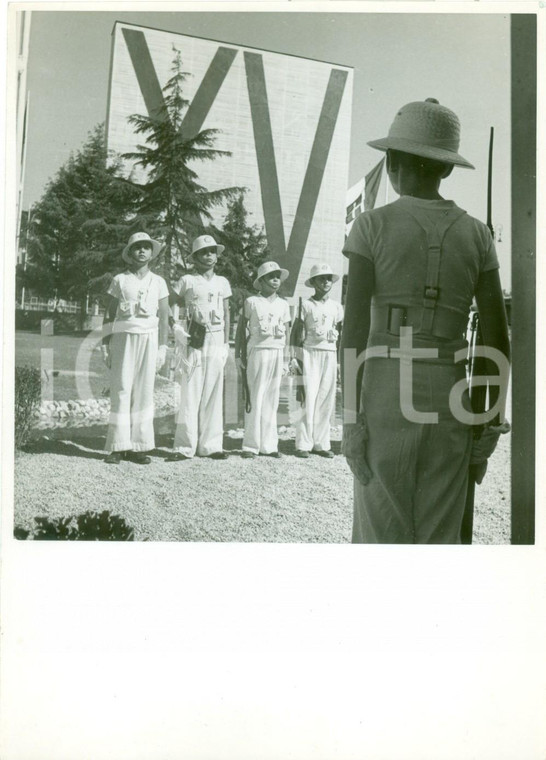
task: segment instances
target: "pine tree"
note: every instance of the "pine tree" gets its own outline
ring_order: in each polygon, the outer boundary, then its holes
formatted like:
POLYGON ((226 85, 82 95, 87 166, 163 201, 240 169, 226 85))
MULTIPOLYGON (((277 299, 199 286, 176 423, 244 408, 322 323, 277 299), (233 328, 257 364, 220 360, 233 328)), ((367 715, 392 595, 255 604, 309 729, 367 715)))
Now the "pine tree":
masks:
POLYGON ((177 261, 185 265, 185 260, 190 252, 192 239, 202 233, 212 218, 210 210, 235 197, 243 188, 233 187, 210 191, 201 185, 197 174, 189 165, 194 162, 210 161, 222 156, 231 156, 228 151, 213 148, 219 129, 207 129, 189 137, 184 134, 183 119, 190 102, 183 96, 183 86, 190 74, 183 71, 180 51, 173 48, 175 52, 172 68, 172 76, 163 88, 163 104, 153 116, 135 114, 128 118, 137 133, 146 136, 146 144, 137 146, 136 151, 123 154, 122 158, 130 160, 147 171, 147 181, 140 185, 128 178, 141 191, 137 209, 140 220, 151 234, 166 242, 159 263, 167 280, 171 279, 177 261))
POLYGON ((268 255, 266 238, 262 228, 248 223, 248 212, 244 203, 244 193, 240 192, 227 206, 227 211, 222 228, 211 226, 208 231, 214 236, 217 241, 225 246, 225 251, 219 258, 216 271, 227 278, 231 284, 233 292, 233 307, 238 310, 244 298, 253 293, 253 282, 256 270, 261 263, 266 260, 268 255))
POLYGON ((48 185, 41 199, 32 209, 28 232, 28 254, 24 285, 42 296, 78 300, 84 305, 88 294, 102 294, 113 275, 124 266, 120 253, 129 236, 135 229, 134 201, 136 191, 118 178, 119 162, 114 160, 107 166, 104 127, 101 123, 93 129, 81 150, 71 156, 48 185))

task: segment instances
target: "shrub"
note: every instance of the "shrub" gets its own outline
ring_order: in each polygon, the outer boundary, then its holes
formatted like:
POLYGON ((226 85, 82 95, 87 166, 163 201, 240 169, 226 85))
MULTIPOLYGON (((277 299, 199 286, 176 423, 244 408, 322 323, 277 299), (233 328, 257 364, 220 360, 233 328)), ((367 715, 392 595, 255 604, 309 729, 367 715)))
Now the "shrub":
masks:
POLYGON ((52 540, 111 541, 134 541, 134 531, 127 524, 123 518, 104 510, 100 513, 88 511, 75 517, 59 518, 52 520, 46 517, 35 517, 34 521, 36 525, 32 533, 20 527, 15 527, 14 532, 15 539, 52 540))
POLYGON ((33 415, 40 402, 41 392, 40 372, 37 368, 28 366, 15 367, 15 447, 20 449, 27 443, 30 437, 32 428, 33 415))

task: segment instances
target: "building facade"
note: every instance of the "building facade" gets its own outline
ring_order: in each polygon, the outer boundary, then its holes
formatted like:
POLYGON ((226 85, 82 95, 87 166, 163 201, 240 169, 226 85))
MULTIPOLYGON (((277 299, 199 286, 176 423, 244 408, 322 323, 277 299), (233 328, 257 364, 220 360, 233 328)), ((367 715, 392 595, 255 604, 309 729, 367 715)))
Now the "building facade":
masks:
MULTIPOLYGON (((151 114, 163 103, 161 89, 171 76, 175 48, 180 51, 184 70, 190 73, 183 91, 190 103, 181 127, 189 136, 207 128, 220 129, 214 148, 230 151, 231 155, 195 165, 201 184, 209 190, 233 186, 246 186, 245 204, 252 223, 264 227, 272 257, 292 273, 283 290, 291 299, 310 292, 304 285, 313 264, 324 260, 341 273, 346 209, 352 92, 352 69, 345 66, 117 22, 114 27, 107 121, 107 146, 118 154, 132 151, 143 138, 135 134, 127 118, 133 114, 151 114)), ((139 181, 146 180, 142 173, 127 161, 123 170, 139 181)), ((213 211, 214 224, 221 226, 226 209, 213 211)), ((334 297, 340 297, 340 285, 336 282, 334 297)))

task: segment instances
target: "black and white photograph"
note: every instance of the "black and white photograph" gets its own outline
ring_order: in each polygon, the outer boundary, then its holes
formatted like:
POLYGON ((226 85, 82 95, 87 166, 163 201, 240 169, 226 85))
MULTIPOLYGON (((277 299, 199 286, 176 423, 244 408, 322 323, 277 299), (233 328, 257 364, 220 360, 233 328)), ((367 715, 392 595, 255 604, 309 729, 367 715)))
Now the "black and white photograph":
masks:
POLYGON ((529 610, 545 602, 539 511, 541 431, 537 413, 537 269, 540 276, 537 194, 541 197, 538 133, 544 20, 540 2, 287 2, 268 3, 12 3, 7 12, 6 164, 3 319, 2 541, 8 568, 6 693, 2 737, 6 760, 237 758, 416 760, 540 760, 546 745, 538 717, 545 705, 542 619, 534 625, 529 610), (431 694, 450 685, 458 729, 431 694), (87 679, 68 708, 66 690, 74 688, 70 651, 87 679), (527 684, 528 711, 511 719, 515 694, 527 684), (153 710, 149 692, 138 705, 139 654, 145 690, 162 691, 153 710), (64 663, 59 683, 48 693, 56 656, 64 663), (32 691, 37 730, 21 707, 32 691), (338 715, 334 694, 352 683, 338 715), (99 737, 87 723, 98 716, 107 723, 99 737), (25 638, 47 611, 46 628, 25 638), (466 661, 483 665, 465 681, 466 661), (354 696, 369 673, 362 702, 354 696), (99 678, 109 672, 103 702, 99 678), (427 728, 420 706, 437 722, 427 728))
POLYGON ((514 141, 513 111, 533 138, 536 23, 534 15, 476 14, 138 13, 21 10, 17 15, 18 57, 17 125, 19 172, 15 296, 15 534, 18 539, 80 539, 194 541, 417 543, 533 543, 531 404, 525 404, 526 426, 512 419, 512 393, 520 407, 535 371, 532 351, 510 374, 511 320, 531 344, 531 292, 520 305, 511 298, 533 275, 534 260, 514 260, 514 252, 532 238, 535 215, 531 182, 510 174, 514 159, 534 176, 532 143, 514 141), (513 213, 526 209, 526 225, 512 226, 513 213), (511 452, 515 446, 518 471, 511 483, 511 452), (483 345, 496 356, 481 356, 483 345))

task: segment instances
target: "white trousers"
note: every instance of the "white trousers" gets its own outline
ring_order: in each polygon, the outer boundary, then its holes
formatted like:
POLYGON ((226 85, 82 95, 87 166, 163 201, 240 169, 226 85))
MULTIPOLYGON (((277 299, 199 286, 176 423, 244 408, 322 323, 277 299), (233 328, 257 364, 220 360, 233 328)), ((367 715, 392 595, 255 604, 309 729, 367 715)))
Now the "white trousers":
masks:
POLYGON ((223 449, 223 380, 224 362, 223 357, 224 331, 206 333, 204 345, 201 349, 189 349, 188 359, 193 367, 190 371, 183 371, 180 380, 180 402, 174 439, 173 450, 181 453, 188 457, 199 456, 208 456, 223 449))
POLYGON ((155 378, 158 343, 158 335, 156 331, 145 334, 127 333, 115 333, 111 336, 110 345, 111 363, 110 378, 111 411, 105 447, 106 452, 131 450, 140 452, 152 450, 155 446, 153 422, 154 416, 153 395, 155 378))
POLYGON ((318 451, 328 451, 330 447, 330 421, 335 408, 337 365, 337 356, 335 351, 312 349, 304 348, 302 352, 303 372, 303 380, 305 392, 305 404, 296 412, 296 448, 301 450, 310 451, 314 449, 318 451))
POLYGON ((279 403, 280 388, 283 366, 283 350, 274 348, 251 348, 248 355, 247 364, 247 378, 250 391, 251 403, 251 413, 245 413, 245 425, 242 450, 255 453, 270 454, 278 450, 277 412, 279 403))

